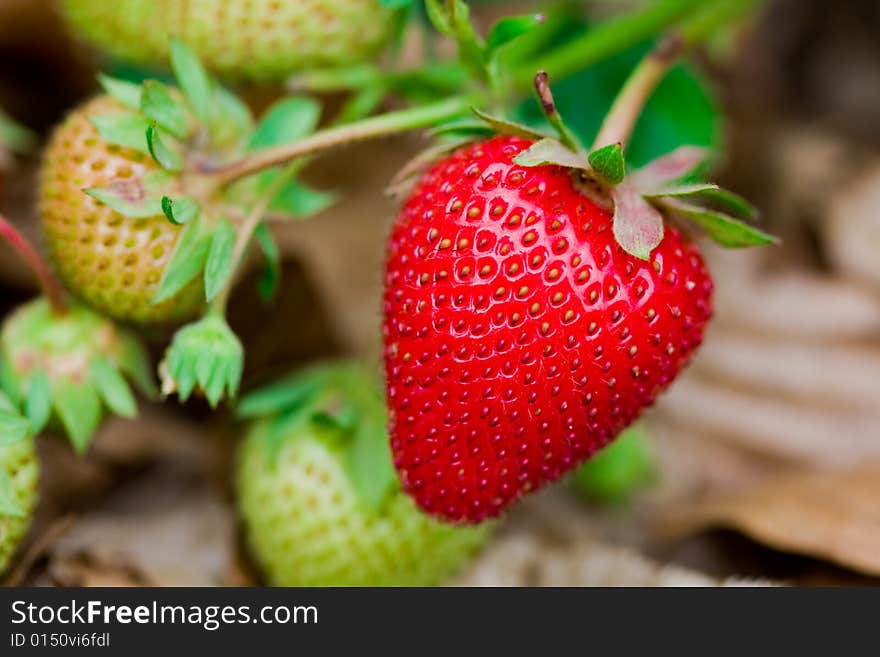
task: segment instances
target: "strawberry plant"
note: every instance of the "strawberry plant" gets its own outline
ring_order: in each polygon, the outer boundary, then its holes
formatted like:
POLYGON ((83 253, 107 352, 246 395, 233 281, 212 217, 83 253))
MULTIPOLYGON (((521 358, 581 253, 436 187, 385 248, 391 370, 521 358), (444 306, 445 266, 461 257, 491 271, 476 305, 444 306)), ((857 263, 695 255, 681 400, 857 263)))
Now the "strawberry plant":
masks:
POLYGON ((38 495, 37 489, 39 468, 35 448, 31 423, 19 413, 15 406, 4 394, 0 392, 0 575, 5 571, 16 549, 26 534, 38 495))
MULTIPOLYGON (((419 129, 430 129, 433 142, 393 179, 389 191, 403 201, 387 241, 383 308, 385 405, 364 370, 349 363, 315 368, 245 397, 236 412, 249 422, 236 470, 239 507, 254 557, 274 584, 434 584, 448 577, 485 541, 492 525, 462 527, 497 517, 522 497, 570 473, 625 431, 692 360, 711 318, 713 282, 696 237, 698 232, 729 248, 773 243, 754 223, 758 213, 745 199, 703 180, 719 126, 673 116, 676 102, 711 105, 687 69, 675 67, 681 54, 747 10, 750 2, 731 0, 709 4, 688 0, 650 4, 623 17, 563 36, 560 14, 505 17, 482 34, 463 0, 425 0, 426 41, 442 35, 457 45, 455 60, 433 59, 415 69, 380 67, 369 61, 413 1, 324 0, 235 3, 106 3, 66 0, 64 9, 76 29, 113 54, 145 63, 169 63, 174 82, 100 77, 103 93, 69 112, 46 146, 39 181, 39 219, 55 274, 7 221, 0 222, 3 235, 33 268, 44 295, 11 314, 0 331, 0 383, 9 425, 36 434, 49 425, 62 428, 83 452, 107 410, 131 418, 137 407, 128 382, 152 396, 155 377, 135 331, 175 330, 157 370, 162 395, 203 396, 213 408, 238 396, 246 349, 226 320, 229 296, 254 248, 266 261, 259 294, 269 299, 278 285, 280 255, 269 224, 310 216, 333 205, 335 195, 305 186, 298 176, 313 158, 335 147, 419 129), (275 78, 293 74, 297 94, 274 102, 260 117, 214 77, 275 78), (611 101, 602 69, 579 73, 590 64, 641 53, 658 37, 611 101), (600 122, 575 110, 591 74, 596 104, 611 104, 600 122), (348 101, 329 119, 313 94, 346 91, 348 101), (644 124, 637 120, 670 69, 678 90, 657 96, 644 124), (561 111, 543 66, 568 89, 561 111), (638 132, 664 134, 648 147, 628 148, 638 132), (381 114, 375 111, 391 98, 408 106, 381 114), (538 104, 523 100, 533 86, 538 104)), ((599 462, 577 478, 607 497, 630 482, 600 474, 599 462)))

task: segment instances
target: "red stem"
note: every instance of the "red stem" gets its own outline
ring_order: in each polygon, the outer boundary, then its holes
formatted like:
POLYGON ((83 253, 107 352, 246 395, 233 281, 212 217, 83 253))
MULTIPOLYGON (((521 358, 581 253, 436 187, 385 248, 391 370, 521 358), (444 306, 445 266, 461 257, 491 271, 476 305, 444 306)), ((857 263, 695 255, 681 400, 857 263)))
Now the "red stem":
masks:
POLYGON ((32 271, 42 288, 54 312, 60 315, 67 312, 68 307, 61 284, 37 251, 26 239, 4 216, 0 214, 0 237, 12 247, 26 263, 32 271))

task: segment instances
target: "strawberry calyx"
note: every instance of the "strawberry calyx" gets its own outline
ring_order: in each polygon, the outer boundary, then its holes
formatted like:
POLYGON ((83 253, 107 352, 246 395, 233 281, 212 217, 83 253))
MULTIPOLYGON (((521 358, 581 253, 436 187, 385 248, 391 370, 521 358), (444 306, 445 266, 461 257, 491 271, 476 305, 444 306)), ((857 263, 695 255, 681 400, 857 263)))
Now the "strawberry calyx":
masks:
POLYGON ((392 492, 399 488, 388 444, 386 408, 375 379, 363 366, 351 362, 339 362, 312 367, 244 396, 237 405, 238 418, 250 420, 262 419, 266 424, 264 438, 269 444, 268 453, 272 459, 277 456, 285 440, 297 435, 297 429, 313 428, 324 441, 342 451, 344 463, 354 489, 365 507, 378 513, 382 511, 392 492))
MULTIPOLYGON (((221 182, 213 174, 225 165, 262 150, 296 141, 315 131, 320 115, 320 105, 308 97, 285 98, 272 105, 257 123, 246 105, 211 77, 190 49, 174 38, 169 51, 177 88, 150 78, 139 84, 107 76, 98 77, 104 91, 120 103, 120 111, 93 116, 90 120, 104 141, 148 155, 159 167, 142 176, 121 178, 82 191, 124 216, 133 219, 164 215, 171 223, 184 227, 152 301, 155 305, 173 297, 199 276, 204 278, 207 302, 229 283, 236 265, 227 246, 230 235, 246 231, 251 208, 270 195, 261 208, 274 219, 298 218, 320 212, 335 201, 334 195, 308 188, 280 167, 270 167, 234 181, 221 182)), ((260 239, 259 244, 272 253, 274 245, 260 239)))
POLYGON ((237 395, 243 370, 244 358, 243 346, 222 315, 212 313, 199 320, 187 325, 176 332, 159 367, 162 395, 167 396, 176 393, 181 402, 187 401, 194 392, 205 396, 212 408, 216 408, 226 394, 232 399, 237 395))
POLYGON ((40 433, 53 419, 57 420, 78 452, 86 450, 106 411, 128 418, 136 417, 137 407, 129 382, 145 395, 152 396, 155 392, 148 355, 137 337, 83 306, 71 304, 63 315, 57 315, 45 298, 38 298, 15 311, 6 321, 0 333, 0 387, 27 420, 31 434, 40 433))

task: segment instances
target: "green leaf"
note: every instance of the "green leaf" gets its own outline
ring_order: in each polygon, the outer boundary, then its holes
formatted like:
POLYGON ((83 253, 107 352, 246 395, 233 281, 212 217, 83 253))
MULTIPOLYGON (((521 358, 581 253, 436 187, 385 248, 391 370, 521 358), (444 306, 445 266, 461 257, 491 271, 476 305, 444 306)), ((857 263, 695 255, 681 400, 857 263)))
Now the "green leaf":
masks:
POLYGON ((24 406, 25 414, 29 420, 33 434, 38 434, 43 431, 51 415, 51 388, 49 378, 44 370, 34 370, 30 378, 24 406))
POLYGON ((610 144, 610 145, 600 148, 591 152, 588 157, 588 161, 594 172, 606 183, 610 185, 616 185, 622 182, 625 176, 625 162, 622 149, 620 144, 610 144))
POLYGON ((490 30, 486 43, 486 50, 487 56, 492 57, 497 51, 513 42, 542 24, 543 18, 539 15, 525 15, 523 16, 511 16, 500 19, 490 30))
POLYGON ((13 369, 10 359, 0 351, 0 409, 9 406, 6 410, 13 410, 15 407, 10 404, 20 404, 22 392, 19 388, 18 378, 13 369))
POLYGON ((317 125, 320 117, 320 105, 312 99, 303 97, 294 97, 280 100, 270 107, 260 121, 249 143, 249 149, 253 151, 297 141, 313 132, 317 125))
POLYGON ((400 9, 409 7, 413 5, 417 0, 379 0, 379 4, 384 7, 392 9, 400 9))
POLYGON ((90 370, 91 377, 101 398, 109 409, 117 415, 128 418, 134 418, 137 414, 137 405, 129 385, 114 364, 105 357, 99 357, 92 362, 90 370))
POLYGON ((183 227, 170 260, 167 265, 152 301, 155 305, 172 297, 180 291, 202 272, 206 262, 211 243, 211 235, 202 227, 202 221, 190 221, 183 227))
POLYGON ((157 80, 148 79, 143 82, 141 93, 141 110, 147 117, 177 138, 186 138, 191 132, 190 120, 185 109, 178 101, 174 99, 168 87, 157 80))
POLYGON ((663 218, 659 211, 644 199, 640 193, 627 185, 619 185, 611 189, 611 195, 614 202, 613 233, 617 242, 625 251, 642 260, 649 260, 651 252, 661 243, 664 233, 664 225, 663 218))
POLYGON ((778 243, 777 238, 728 215, 678 201, 669 200, 664 203, 674 213, 696 224, 714 241, 722 246, 730 248, 739 248, 778 243))
POLYGON ((347 467, 353 486, 361 502, 370 510, 380 513, 389 494, 398 483, 392 459, 385 422, 384 413, 378 412, 367 412, 361 414, 353 435, 351 444, 347 452, 347 467))
POLYGON ((236 408, 236 416, 241 419, 251 419, 271 416, 286 411, 302 412, 326 384, 327 376, 321 369, 315 369, 300 372, 248 394, 241 399, 236 408))
POLYGON ((163 196, 161 200, 161 208, 167 219, 172 223, 178 225, 186 224, 199 216, 200 209, 196 201, 189 197, 180 197, 176 199, 172 199, 167 196, 163 196))
POLYGON ((27 418, 23 417, 16 411, 0 410, 0 448, 4 447, 19 441, 27 437, 32 434, 31 424, 27 418))
POLYGON ((730 191, 713 184, 694 184, 675 187, 660 191, 654 194, 645 194, 650 197, 660 197, 683 198, 693 202, 704 203, 736 218, 748 221, 752 221, 758 218, 759 212, 748 200, 730 191))
POLYGON ((137 178, 114 179, 106 187, 85 189, 84 192, 99 201, 107 205, 124 216, 132 218, 141 218, 150 217, 162 214, 161 197, 154 195, 149 187, 148 181, 137 178))
POLYGON ((485 113, 476 108, 473 108, 473 113, 495 131, 501 134, 517 136, 527 139, 539 140, 551 138, 546 134, 523 124, 512 121, 485 113))
POLYGON ((155 372, 149 354, 140 339, 133 334, 123 334, 117 347, 116 357, 119 369, 128 376, 140 392, 150 398, 155 398, 158 394, 155 378, 155 372))
POLYGON ((206 299, 210 303, 225 286, 234 268, 233 255, 237 234, 236 227, 227 219, 222 217, 215 228, 204 271, 206 299))
POLYGON ((552 138, 546 138, 537 142, 514 158, 514 162, 522 166, 531 167, 553 165, 576 169, 589 170, 590 166, 587 160, 583 155, 574 152, 557 140, 552 138))
POLYGON ((237 96, 221 85, 216 85, 215 92, 216 112, 214 118, 210 123, 213 140, 218 144, 238 144, 242 142, 245 135, 250 135, 253 129, 253 118, 247 105, 240 100, 237 96))
POLYGON ((97 115, 88 118, 103 139, 110 143, 129 148, 148 154, 150 153, 146 137, 146 132, 150 124, 143 115, 125 112, 97 115))
POLYGON ((189 103, 195 115, 204 122, 210 122, 214 114, 214 85, 212 80, 194 52, 176 38, 171 37, 170 52, 171 66, 179 86, 189 103))
POLYGON ((148 147, 148 152, 157 164, 167 171, 175 172, 182 171, 184 162, 181 155, 177 152, 172 150, 165 145, 161 138, 160 129, 157 123, 154 121, 148 125, 146 132, 146 140, 148 147))
POLYGON ((61 380, 55 384, 52 393, 53 405, 58 416, 68 435, 75 450, 80 453, 84 453, 99 425, 102 416, 101 403, 98 393, 94 386, 88 382, 73 383, 67 380, 61 380))
POLYGON ((22 518, 26 516, 26 512, 19 503, 16 496, 14 484, 10 475, 5 468, 0 468, 0 516, 15 517, 22 518))
POLYGON ((273 297, 277 290, 281 273, 279 248, 267 226, 264 222, 260 222, 255 231, 255 237, 263 252, 266 263, 264 271, 259 283, 258 292, 263 301, 267 301, 273 297))
POLYGON ((291 181, 284 184, 270 205, 270 209, 288 214, 298 218, 308 217, 323 211, 335 203, 338 197, 335 193, 316 190, 296 181, 291 181))
POLYGON ((98 77, 99 82, 104 91, 130 109, 140 111, 141 105, 141 86, 131 82, 100 73, 98 77))

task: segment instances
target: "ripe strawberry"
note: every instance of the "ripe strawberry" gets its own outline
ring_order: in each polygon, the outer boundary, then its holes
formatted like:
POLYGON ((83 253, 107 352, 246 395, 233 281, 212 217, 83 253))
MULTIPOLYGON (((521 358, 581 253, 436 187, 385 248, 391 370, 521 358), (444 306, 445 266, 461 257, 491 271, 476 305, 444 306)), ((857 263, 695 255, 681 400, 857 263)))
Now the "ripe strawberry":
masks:
POLYGON ((355 365, 334 365, 314 369, 244 399, 239 410, 246 416, 270 415, 257 421, 248 433, 241 448, 237 472, 238 504, 252 553, 272 584, 288 586, 425 586, 440 583, 454 573, 489 536, 490 527, 456 527, 443 524, 422 513, 400 489, 395 478, 387 442, 384 405, 372 377, 355 365))
POLYGON ((392 13, 377 0, 129 0, 125 2, 107 2, 103 0, 65 0, 62 6, 70 26, 91 43, 117 57, 143 64, 158 64, 168 59, 168 35, 173 34, 193 48, 208 67, 223 75, 256 79, 280 79, 298 70, 348 65, 371 58, 389 37, 392 13))
POLYGON ((15 551, 27 532, 38 495, 39 464, 37 458, 33 437, 28 433, 28 422, 18 414, 14 407, 4 395, 0 392, 0 575, 6 570, 15 551))
POLYGON ((560 166, 520 166, 513 159, 533 143, 527 139, 505 136, 468 146, 435 165, 420 181, 397 219, 390 237, 384 309, 385 356, 394 461, 405 488, 427 512, 452 520, 476 522, 498 514, 520 496, 560 477, 613 439, 677 376, 701 341, 711 310, 712 280, 696 246, 671 226, 646 261, 625 252, 614 238, 611 213, 581 190, 570 171, 560 166))
POLYGON ((204 303, 204 293, 200 279, 196 278, 178 294, 158 304, 151 303, 181 230, 160 214, 144 218, 128 218, 85 193, 82 189, 104 186, 117 179, 128 179, 159 171, 158 165, 147 155, 139 151, 109 143, 101 137, 91 121, 92 117, 118 113, 124 109, 119 102, 104 94, 74 110, 56 130, 45 151, 40 183, 39 207, 46 244, 58 274, 76 294, 96 309, 117 319, 139 323, 162 323, 183 321, 196 315, 204 303))

